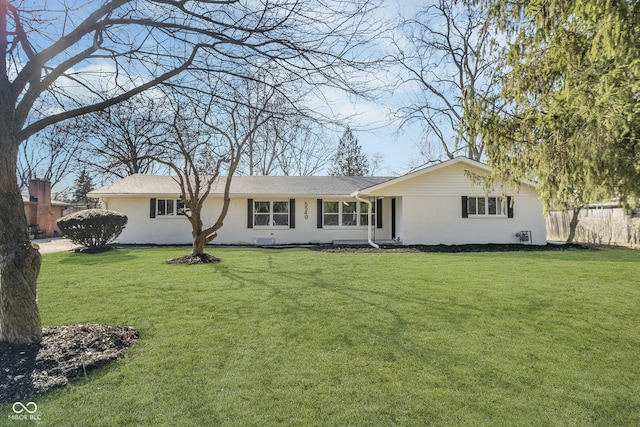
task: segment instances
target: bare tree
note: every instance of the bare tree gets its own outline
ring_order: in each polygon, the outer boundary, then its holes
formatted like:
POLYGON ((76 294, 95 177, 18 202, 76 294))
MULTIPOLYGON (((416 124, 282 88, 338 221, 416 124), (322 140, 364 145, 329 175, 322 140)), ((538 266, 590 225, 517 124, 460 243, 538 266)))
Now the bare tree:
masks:
MULTIPOLYGON (((171 140, 164 142, 164 153, 155 159, 170 168, 176 176, 184 214, 191 224, 193 242, 191 255, 175 260, 190 263, 216 261, 204 252, 205 246, 216 238, 217 232, 223 225, 230 202, 229 194, 232 178, 248 148, 262 129, 286 120, 289 116, 279 107, 274 108, 273 100, 280 92, 277 85, 262 84, 252 81, 249 85, 235 78, 225 82, 219 80, 214 82, 212 76, 205 76, 202 81, 208 81, 205 89, 197 92, 189 91, 188 101, 181 97, 173 102, 174 119, 163 127, 171 140), (213 189, 222 193, 222 205, 213 224, 205 225, 203 218, 204 204, 213 189)), ((178 88, 178 93, 186 94, 178 88)))
POLYGON ((48 126, 89 113, 100 111, 168 81, 188 69, 205 69, 212 73, 238 76, 249 67, 268 62, 275 68, 308 86, 327 84, 355 91, 351 70, 358 69, 357 55, 379 29, 366 20, 374 5, 369 1, 328 0, 318 3, 312 0, 286 1, 257 0, 248 2, 217 0, 181 1, 175 0, 105 0, 101 2, 54 0, 42 3, 0 0, 0 53, 4 62, 0 74, 0 275, 0 341, 19 343, 38 342, 41 338, 36 293, 40 257, 37 246, 30 244, 16 170, 18 151, 23 142, 48 126))
POLYGON ((465 2, 455 2, 444 0, 438 0, 417 12, 414 17, 403 20, 400 26, 403 37, 395 42, 397 53, 397 62, 405 72, 401 83, 411 91, 407 101, 397 112, 403 126, 414 123, 422 125, 424 138, 419 148, 422 165, 444 158, 452 158, 462 155, 478 161, 482 158, 484 151, 484 141, 480 126, 483 115, 488 111, 502 108, 499 96, 500 68, 496 65, 504 50, 496 43, 488 11, 465 2))
POLYGON ((158 125, 166 111, 159 100, 142 94, 123 102, 110 106, 101 111, 77 117, 72 123, 74 136, 82 145, 82 151, 78 153, 79 157, 79 162, 104 180, 111 178, 121 178, 138 173, 149 174, 158 172, 158 164, 152 159, 158 156, 162 146, 156 142, 164 139, 164 129, 158 125))
POLYGON ((247 172, 248 176, 261 175, 270 175, 274 174, 278 165, 277 160, 285 151, 287 144, 282 135, 282 129, 278 129, 276 124, 264 126, 252 139, 247 148, 247 156, 246 160, 247 172))
POLYGON ((35 135, 24 142, 20 147, 17 162, 17 168, 19 180, 19 187, 21 192, 28 189, 29 180, 34 177, 42 178, 50 181, 52 189, 75 170, 75 158, 80 148, 74 138, 68 132, 68 128, 60 124, 56 124, 35 135))
POLYGON ((306 176, 317 174, 325 168, 330 161, 333 154, 333 144, 327 139, 322 137, 322 124, 310 118, 302 116, 296 109, 290 109, 289 114, 285 114, 286 120, 272 121, 260 129, 247 148, 247 155, 239 170, 250 175, 283 175, 306 176))
POLYGON ((241 166, 249 176, 258 175, 271 175, 276 171, 278 158, 287 150, 288 143, 286 134, 299 115, 300 107, 292 104, 287 97, 285 93, 275 92, 265 82, 272 78, 272 75, 264 70, 258 70, 254 80, 244 82, 242 86, 245 96, 262 104, 264 99, 268 99, 268 110, 289 120, 270 120, 255 130, 247 141, 246 152, 247 156, 243 160, 241 166))
POLYGON ((322 126, 308 119, 302 118, 287 128, 283 138, 286 143, 286 148, 279 156, 277 160, 278 166, 283 175, 298 176, 309 176, 317 174, 324 170, 330 163, 334 153, 334 144, 325 136, 327 132, 323 132, 322 126))
POLYGON ((379 173, 379 171, 383 168, 384 162, 384 158, 383 154, 379 152, 376 152, 370 155, 368 160, 369 162, 369 175, 374 176, 379 173))
POLYGON ((255 78, 244 82, 244 86, 247 96, 253 96, 259 99, 272 90, 265 82, 281 81, 279 90, 270 97, 268 109, 275 115, 276 113, 286 120, 271 120, 254 133, 247 144, 247 156, 241 161, 238 171, 250 176, 257 175, 271 175, 290 174, 293 169, 295 174, 307 175, 318 170, 328 152, 327 145, 317 138, 311 140, 312 133, 321 127, 323 120, 305 108, 305 101, 301 95, 305 92, 305 88, 298 81, 278 76, 277 72, 268 63, 255 70, 255 78), (295 164, 299 167, 292 168, 295 164))

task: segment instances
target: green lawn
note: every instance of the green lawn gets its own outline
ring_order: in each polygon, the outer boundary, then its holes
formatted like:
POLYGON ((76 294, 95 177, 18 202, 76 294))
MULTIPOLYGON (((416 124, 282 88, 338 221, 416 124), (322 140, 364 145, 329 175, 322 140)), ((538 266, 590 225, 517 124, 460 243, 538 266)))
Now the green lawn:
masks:
MULTIPOLYGON (((35 399, 42 423, 18 421, 8 425, 85 426, 268 426, 507 425, 538 426, 640 425, 640 251, 612 249, 586 251, 452 254, 400 253, 322 253, 304 250, 215 249, 210 252, 224 259, 219 265, 195 266, 165 265, 164 260, 186 254, 185 248, 129 249, 94 255, 68 253, 44 255, 39 285, 39 300, 43 326, 89 323, 135 326, 142 337, 121 360, 65 388, 35 399)), ((0 426, 11 412, 11 404, 0 407, 0 426)))

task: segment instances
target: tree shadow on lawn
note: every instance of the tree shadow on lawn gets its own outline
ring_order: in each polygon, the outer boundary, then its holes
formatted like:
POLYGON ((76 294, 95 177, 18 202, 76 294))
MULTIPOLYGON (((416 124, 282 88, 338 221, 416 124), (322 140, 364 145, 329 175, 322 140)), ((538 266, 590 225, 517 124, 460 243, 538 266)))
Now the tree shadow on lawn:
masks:
POLYGON ((304 273, 278 272, 278 277, 294 283, 308 283, 314 290, 331 295, 327 298, 335 301, 336 305, 313 304, 311 300, 304 300, 296 288, 290 291, 261 278, 260 270, 238 272, 224 265, 217 265, 215 270, 241 288, 252 286, 265 288, 269 290, 270 295, 260 301, 264 303, 274 299, 274 304, 283 304, 277 300, 283 298, 292 304, 288 307, 292 322, 299 318, 301 322, 309 321, 309 313, 314 313, 319 321, 333 323, 336 328, 332 332, 336 341, 345 340, 350 342, 361 341, 367 337, 392 342, 402 340, 402 348, 420 353, 434 350, 423 348, 422 344, 413 342, 402 333, 412 324, 399 307, 404 304, 420 307, 418 310, 431 315, 435 313, 446 322, 460 324, 467 322, 477 309, 463 304, 456 304, 449 301, 438 301, 416 296, 410 297, 387 291, 362 288, 350 285, 348 281, 332 275, 330 280, 321 267, 304 273), (338 324, 351 325, 360 315, 368 319, 375 318, 380 321, 360 325, 361 331, 350 338, 339 332, 338 324), (347 307, 342 312, 337 306, 347 307))
POLYGON ((85 265, 97 265, 114 264, 139 258, 138 256, 125 249, 118 248, 114 248, 110 250, 98 252, 82 251, 71 251, 67 253, 67 256, 59 261, 62 264, 85 265))

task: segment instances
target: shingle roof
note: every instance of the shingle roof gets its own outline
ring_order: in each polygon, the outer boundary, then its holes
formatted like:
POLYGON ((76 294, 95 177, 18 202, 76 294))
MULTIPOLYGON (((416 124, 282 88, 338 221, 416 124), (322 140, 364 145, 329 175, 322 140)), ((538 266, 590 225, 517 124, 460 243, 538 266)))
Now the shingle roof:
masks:
MULTIPOLYGON (((392 177, 360 177, 314 176, 295 177, 289 176, 233 176, 231 184, 230 195, 289 195, 304 196, 343 195, 347 196, 354 192, 392 179, 392 177)), ((110 196, 175 195, 179 195, 179 187, 173 176, 146 175, 136 174, 125 178, 89 193, 90 197, 110 196)), ((221 176, 213 186, 212 194, 221 194, 224 188, 225 178, 221 176)))

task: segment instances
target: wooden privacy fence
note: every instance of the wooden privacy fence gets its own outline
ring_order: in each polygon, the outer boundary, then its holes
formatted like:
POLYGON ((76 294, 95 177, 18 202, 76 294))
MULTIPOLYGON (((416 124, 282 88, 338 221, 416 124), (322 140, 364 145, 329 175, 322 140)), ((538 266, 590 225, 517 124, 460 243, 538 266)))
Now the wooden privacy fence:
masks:
MULTIPOLYGON (((637 212, 621 208, 596 208, 594 209, 583 209, 580 213, 574 242, 629 246, 640 249, 640 219, 637 212)), ((561 212, 553 211, 546 217, 547 239, 551 240, 566 241, 569 233, 569 225, 572 216, 572 212, 561 212)))

